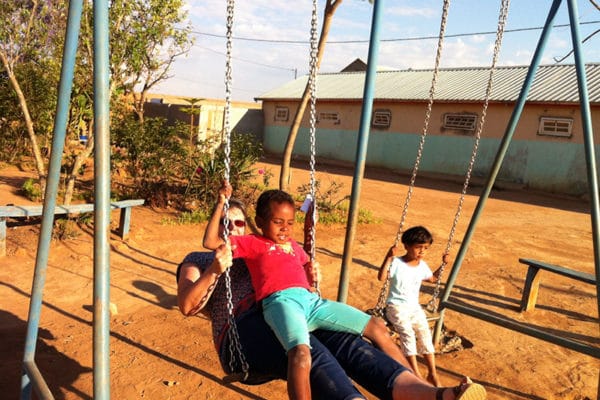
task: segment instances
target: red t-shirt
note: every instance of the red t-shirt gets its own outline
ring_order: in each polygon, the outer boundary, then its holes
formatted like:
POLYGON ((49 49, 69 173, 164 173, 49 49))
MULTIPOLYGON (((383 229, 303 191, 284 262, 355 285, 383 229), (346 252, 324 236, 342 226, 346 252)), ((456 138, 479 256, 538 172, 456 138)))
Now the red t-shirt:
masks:
POLYGON ((293 287, 299 287, 310 289, 304 266, 309 260, 307 254, 292 238, 285 244, 277 244, 263 236, 257 235, 245 235, 241 236, 230 236, 229 240, 234 247, 233 258, 243 258, 247 265, 256 295, 256 300, 260 301, 274 292, 293 287))

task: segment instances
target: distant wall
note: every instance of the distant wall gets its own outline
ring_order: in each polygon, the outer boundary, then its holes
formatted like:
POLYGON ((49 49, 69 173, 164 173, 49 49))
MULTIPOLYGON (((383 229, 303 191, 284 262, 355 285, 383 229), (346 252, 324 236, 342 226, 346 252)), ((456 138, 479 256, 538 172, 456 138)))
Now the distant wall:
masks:
MULTIPOLYGON (((193 117, 193 124, 198 134, 198 139, 203 140, 213 137, 218 137, 221 133, 223 129, 223 121, 224 105, 222 101, 216 102, 204 102, 195 106, 200 108, 200 114, 193 117)), ((230 110, 230 122, 232 131, 254 135, 258 141, 262 141, 264 126, 264 121, 262 109, 256 108, 249 108, 233 103, 230 110)), ((145 105, 145 115, 150 118, 155 117, 161 117, 166 119, 170 125, 174 125, 178 120, 189 125, 192 121, 191 115, 181 110, 191 107, 186 105, 152 102, 147 102, 145 105)))
MULTIPOLYGON (((528 188, 563 194, 578 195, 588 193, 587 177, 581 118, 578 105, 526 105, 498 175, 498 181, 518 184, 528 188), (536 134, 541 116, 568 117, 573 119, 573 133, 571 137, 557 137, 541 136, 536 134)), ((412 171, 424 122, 425 105, 416 103, 376 103, 373 108, 383 108, 392 110, 392 123, 386 130, 370 129, 366 165, 406 171, 412 171)), ((436 104, 432 113, 419 170, 420 173, 449 174, 463 179, 471 156, 473 145, 473 135, 442 130, 443 113, 453 112, 466 113, 481 113, 481 104, 436 104)), ((316 139, 316 157, 351 163, 355 162, 361 103, 332 103, 319 104, 319 109, 338 112, 341 119, 337 122, 326 121, 317 124, 316 139)), ((512 105, 494 104, 489 107, 473 172, 474 176, 486 177, 493 163, 513 110, 512 105)), ((263 104, 265 118, 264 149, 274 154, 282 154, 289 129, 289 122, 274 121, 274 104, 263 104)), ((306 115, 294 146, 293 154, 308 158, 310 146, 308 122, 306 115)), ((592 126, 596 128, 595 137, 598 143, 600 124, 600 106, 594 105, 592 109, 592 126)), ((600 145, 595 144, 596 154, 600 154, 600 145)), ((285 102, 278 102, 277 107, 285 106, 285 102)), ((289 103, 291 110, 294 103, 289 103)))

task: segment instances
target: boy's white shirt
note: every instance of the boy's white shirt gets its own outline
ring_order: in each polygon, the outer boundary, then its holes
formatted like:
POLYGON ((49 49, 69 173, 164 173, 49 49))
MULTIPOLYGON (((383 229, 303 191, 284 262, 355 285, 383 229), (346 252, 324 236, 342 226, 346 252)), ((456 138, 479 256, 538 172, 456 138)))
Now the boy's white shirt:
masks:
POLYGON ((388 304, 408 306, 415 306, 420 307, 419 298, 419 293, 422 281, 430 278, 434 275, 425 261, 420 260, 418 266, 410 266, 405 263, 401 257, 394 257, 389 270, 390 287, 387 300, 388 304))

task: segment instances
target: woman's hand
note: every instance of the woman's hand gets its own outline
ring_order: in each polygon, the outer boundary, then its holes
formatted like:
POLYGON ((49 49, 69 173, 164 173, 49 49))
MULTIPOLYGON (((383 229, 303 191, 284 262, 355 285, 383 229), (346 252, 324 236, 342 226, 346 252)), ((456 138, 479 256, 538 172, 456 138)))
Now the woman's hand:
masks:
POLYGON ((225 201, 231 197, 233 192, 233 189, 230 183, 226 180, 224 180, 221 187, 220 187, 218 192, 219 196, 218 197, 218 201, 221 203, 225 203, 225 201))
POLYGON ((216 269, 216 273, 220 275, 226 271, 232 264, 232 251, 231 246, 228 241, 227 243, 220 245, 215 251, 214 265, 216 269))

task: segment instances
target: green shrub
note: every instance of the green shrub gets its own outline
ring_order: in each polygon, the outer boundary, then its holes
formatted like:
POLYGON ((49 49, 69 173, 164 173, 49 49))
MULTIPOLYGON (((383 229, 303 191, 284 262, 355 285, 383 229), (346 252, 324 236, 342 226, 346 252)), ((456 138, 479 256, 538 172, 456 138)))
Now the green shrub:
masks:
MULTIPOLYGON (((208 140, 199 144, 198 150, 192 158, 194 167, 189 173, 190 178, 184 196, 184 201, 197 200, 202 209, 211 210, 223 181, 226 169, 225 161, 226 161, 225 149, 223 145, 216 148, 214 140, 208 140)), ((253 166, 262 156, 262 146, 253 135, 236 133, 232 133, 230 145, 229 166, 229 180, 239 198, 247 204, 253 204, 258 187, 250 185, 251 179, 255 173, 253 166)))
POLYGON ((42 198, 42 194, 40 186, 33 178, 28 178, 24 183, 21 188, 22 191, 27 198, 32 201, 38 201, 42 198))
MULTIPOLYGON (((347 224, 349 195, 341 196, 338 193, 342 188, 344 184, 333 182, 326 188, 322 188, 319 180, 315 180, 315 194, 318 210, 318 222, 325 225, 336 224, 347 224)), ((373 216, 369 210, 359 209, 358 222, 362 224, 379 223, 373 216)), ((306 196, 310 193, 310 186, 306 184, 298 187, 297 191, 299 194, 296 199, 298 201, 303 201, 306 196)), ((304 221, 304 213, 297 213, 295 218, 299 221, 304 221)))
POLYGON ((52 235, 54 239, 59 240, 63 240, 74 239, 80 235, 76 222, 70 219, 57 219, 54 225, 52 235))

